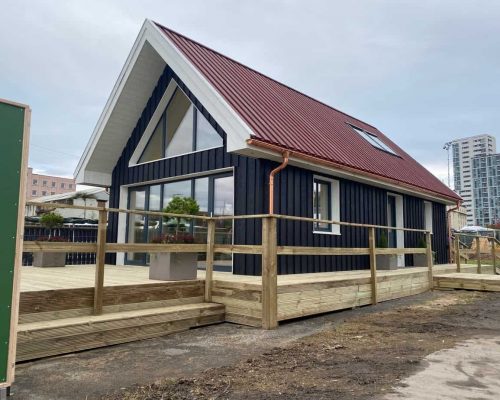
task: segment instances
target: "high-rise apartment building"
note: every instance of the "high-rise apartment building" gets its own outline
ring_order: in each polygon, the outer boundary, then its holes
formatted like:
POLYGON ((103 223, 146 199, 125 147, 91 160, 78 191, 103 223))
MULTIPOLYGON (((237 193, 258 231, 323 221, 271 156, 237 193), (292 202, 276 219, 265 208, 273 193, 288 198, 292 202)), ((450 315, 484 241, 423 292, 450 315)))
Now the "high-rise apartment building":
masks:
POLYGON ((492 224, 496 224, 500 222, 500 154, 492 154, 488 155, 480 155, 472 158, 473 197, 473 201, 475 221, 476 225, 485 226, 492 224))
POLYGON ((26 198, 29 200, 33 198, 44 196, 59 194, 76 191, 76 186, 75 179, 46 175, 37 174, 33 173, 33 169, 28 167, 28 173, 26 189, 26 198))
POLYGON ((496 141, 494 137, 490 135, 478 135, 452 141, 453 170, 454 174, 454 185, 455 191, 464 199, 463 204, 467 213, 467 225, 476 225, 475 210, 473 199, 473 195, 472 158, 476 156, 484 156, 496 153, 496 141))

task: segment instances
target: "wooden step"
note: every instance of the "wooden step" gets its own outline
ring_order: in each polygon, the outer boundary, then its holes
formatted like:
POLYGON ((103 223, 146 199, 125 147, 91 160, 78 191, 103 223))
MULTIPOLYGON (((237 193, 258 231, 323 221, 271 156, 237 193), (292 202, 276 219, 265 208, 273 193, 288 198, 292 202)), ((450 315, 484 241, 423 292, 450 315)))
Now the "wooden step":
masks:
POLYGON ((186 330, 198 326, 224 322, 225 309, 224 305, 212 303, 196 303, 165 307, 125 311, 94 316, 85 316, 18 324, 18 340, 17 361, 23 361, 43 357, 62 354, 160 336, 186 330))

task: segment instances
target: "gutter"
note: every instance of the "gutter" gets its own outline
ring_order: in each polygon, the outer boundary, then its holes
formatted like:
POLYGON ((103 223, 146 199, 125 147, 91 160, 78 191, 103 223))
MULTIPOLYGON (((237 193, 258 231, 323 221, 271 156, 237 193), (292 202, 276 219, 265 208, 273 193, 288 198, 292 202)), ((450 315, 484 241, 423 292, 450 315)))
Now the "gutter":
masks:
POLYGON ((320 164, 332 168, 334 168, 358 175, 363 175, 379 181, 387 183, 414 191, 417 187, 419 191, 427 194, 431 197, 436 198, 440 198, 449 202, 457 203, 457 198, 439 194, 430 190, 417 186, 404 183, 397 180, 372 173, 327 160, 317 157, 308 155, 300 152, 292 151, 280 146, 272 144, 256 139, 248 139, 247 144, 283 154, 288 151, 290 157, 292 156, 299 159, 317 164, 320 164))
POLYGON ((276 174, 282 170, 288 165, 290 152, 289 151, 285 151, 282 155, 283 160, 281 164, 270 172, 269 179, 269 214, 274 214, 274 178, 276 174))

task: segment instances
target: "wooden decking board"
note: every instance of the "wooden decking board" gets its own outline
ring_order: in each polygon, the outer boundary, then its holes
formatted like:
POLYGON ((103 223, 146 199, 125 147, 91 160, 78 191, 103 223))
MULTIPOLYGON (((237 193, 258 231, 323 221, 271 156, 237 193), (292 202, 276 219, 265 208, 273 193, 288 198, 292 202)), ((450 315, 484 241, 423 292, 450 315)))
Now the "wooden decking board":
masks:
POLYGON ((500 291, 500 275, 494 275, 467 273, 453 273, 445 275, 434 275, 434 284, 436 288, 457 289, 463 289, 483 291, 500 291))

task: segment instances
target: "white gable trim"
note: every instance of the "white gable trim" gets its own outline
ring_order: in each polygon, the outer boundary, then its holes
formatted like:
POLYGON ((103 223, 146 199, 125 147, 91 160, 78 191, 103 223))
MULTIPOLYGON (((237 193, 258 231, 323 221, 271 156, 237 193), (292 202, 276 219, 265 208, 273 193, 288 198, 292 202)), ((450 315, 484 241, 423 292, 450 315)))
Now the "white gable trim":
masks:
POLYGON ((131 74, 138 59, 145 46, 150 45, 163 61, 162 66, 155 58, 144 60, 145 68, 151 66, 153 70, 150 75, 144 74, 148 76, 148 84, 153 88, 167 63, 227 134, 227 150, 231 152, 248 148, 246 140, 250 138, 252 132, 250 128, 197 69, 193 66, 181 52, 169 39, 152 21, 146 20, 143 25, 94 130, 75 171, 75 176, 78 183, 100 186, 110 186, 112 171, 137 122, 146 103, 142 104, 140 111, 137 104, 129 109, 119 101, 127 84, 130 84, 131 74), (110 132, 109 127, 112 123, 116 124, 125 120, 129 122, 127 126, 117 132, 110 132), (109 156, 103 160, 102 153, 109 149, 109 156), (163 66, 160 73, 157 72, 163 66), (133 124, 129 121, 134 119, 133 124))

